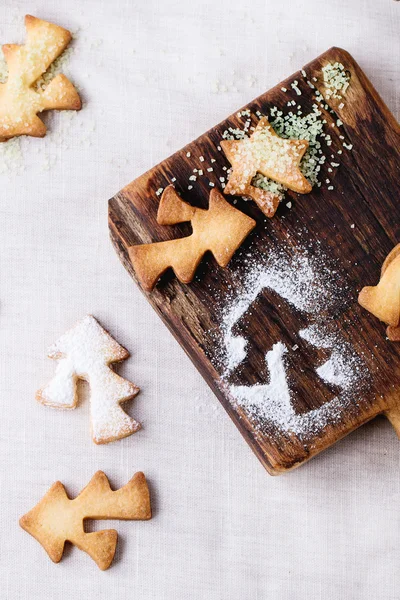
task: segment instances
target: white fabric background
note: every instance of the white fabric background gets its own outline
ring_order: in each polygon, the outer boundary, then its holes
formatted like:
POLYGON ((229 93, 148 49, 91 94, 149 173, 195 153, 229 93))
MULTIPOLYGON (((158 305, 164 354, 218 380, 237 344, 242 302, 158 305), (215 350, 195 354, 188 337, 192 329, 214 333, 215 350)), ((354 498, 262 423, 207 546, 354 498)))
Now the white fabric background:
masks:
POLYGON ((2 42, 23 41, 23 15, 28 12, 77 31, 74 52, 64 72, 78 85, 87 104, 80 114, 48 115, 49 134, 45 140, 21 139, 19 161, 1 152, 0 249, 0 359, 2 415, 0 429, 0 597, 6 599, 52 599, 59 598, 164 600, 197 599, 219 600, 356 599, 399 600, 399 558, 400 443, 384 418, 369 424, 295 472, 274 479, 265 472, 200 376, 129 278, 108 240, 107 199, 131 180, 331 46, 340 45, 354 54, 397 118, 400 111, 400 2, 389 0, 321 0, 188 1, 1 0, 0 31, 2 42), (52 411, 34 402, 35 391, 53 374, 54 366, 46 356, 46 347, 87 312, 92 312, 133 355, 118 371, 143 388, 129 410, 145 426, 138 434, 108 446, 95 446, 90 439, 88 401, 71 412, 52 411), (155 518, 149 522, 97 522, 96 527, 115 526, 121 534, 116 559, 110 571, 100 572, 90 558, 75 548, 68 551, 60 565, 53 565, 37 542, 18 527, 18 518, 34 505, 57 478, 75 495, 101 467, 119 487, 139 468, 150 478, 155 518))

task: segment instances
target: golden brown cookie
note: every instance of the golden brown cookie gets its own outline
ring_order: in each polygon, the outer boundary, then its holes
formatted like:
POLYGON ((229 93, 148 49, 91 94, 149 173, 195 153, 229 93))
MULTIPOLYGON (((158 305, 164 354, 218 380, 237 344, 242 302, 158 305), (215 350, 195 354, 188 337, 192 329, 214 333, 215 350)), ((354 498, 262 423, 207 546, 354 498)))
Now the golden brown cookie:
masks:
POLYGON ((15 136, 26 135, 37 137, 43 137, 46 132, 46 126, 37 115, 43 111, 53 109, 62 109, 79 110, 81 106, 81 100, 73 84, 62 74, 56 75, 44 90, 35 90, 33 85, 49 67, 54 60, 62 53, 71 40, 70 32, 56 25, 31 16, 27 14, 25 21, 27 35, 25 45, 7 44, 2 46, 8 69, 8 77, 6 83, 0 84, 0 141, 4 141, 15 136))
POLYGON ((61 482, 54 483, 50 489, 35 507, 20 519, 20 526, 34 537, 44 548, 53 562, 58 563, 62 558, 65 542, 70 542, 88 554, 96 562, 100 569, 104 570, 109 567, 114 557, 118 536, 117 530, 103 530, 85 534, 83 523, 85 519, 97 519, 146 520, 151 519, 151 508, 149 490, 144 474, 140 472, 136 473, 128 483, 118 490, 112 491, 106 476, 102 471, 98 471, 93 477, 90 482, 76 498, 71 500, 61 482))
POLYGON ((304 177, 299 167, 302 158, 308 147, 308 142, 304 140, 286 139, 279 137, 275 132, 266 117, 262 117, 255 130, 249 138, 238 140, 222 140, 220 144, 232 166, 228 182, 224 190, 224 194, 247 196, 253 199, 265 215, 270 217, 274 215, 279 204, 279 197, 271 192, 262 190, 252 185, 252 179, 258 172, 283 185, 287 188, 301 194, 310 192, 312 187, 308 180, 304 177))
POLYGON ((393 341, 400 341, 400 330, 399 326, 400 318, 400 243, 388 255, 383 264, 381 271, 381 277, 377 286, 364 287, 359 294, 358 301, 363 307, 374 315, 379 319, 389 325, 387 332, 388 337, 393 341))
POLYGON ((255 221, 230 205, 215 187, 210 193, 208 210, 193 207, 182 200, 171 184, 164 190, 160 203, 157 216, 158 224, 169 225, 190 221, 194 232, 188 237, 156 243, 133 246, 129 248, 129 255, 139 281, 145 290, 151 290, 159 278, 170 266, 179 280, 184 283, 190 283, 201 260, 207 251, 211 251, 220 266, 225 267, 233 255, 256 224, 255 221))

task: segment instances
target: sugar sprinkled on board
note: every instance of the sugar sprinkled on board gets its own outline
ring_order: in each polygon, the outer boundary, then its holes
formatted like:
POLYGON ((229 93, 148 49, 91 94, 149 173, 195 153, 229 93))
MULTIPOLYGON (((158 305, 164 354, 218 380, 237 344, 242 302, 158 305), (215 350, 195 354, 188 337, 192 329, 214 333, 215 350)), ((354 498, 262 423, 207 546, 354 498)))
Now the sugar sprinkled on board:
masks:
MULTIPOLYGON (((343 124, 333 109, 328 106, 323 96, 307 78, 307 74, 303 69, 300 74, 313 90, 314 104, 309 112, 303 112, 302 106, 293 99, 287 102, 287 108, 282 109, 276 106, 269 107, 268 119, 272 127, 279 137, 286 139, 308 140, 308 147, 300 163, 300 170, 313 187, 321 187, 320 178, 323 166, 327 160, 326 149, 332 145, 332 136, 323 128, 328 124, 323 111, 328 111, 335 120, 330 123, 331 127, 339 127, 343 124)), ((236 118, 245 120, 240 124, 231 124, 222 134, 222 138, 228 140, 247 140, 255 129, 252 112, 248 107, 235 113, 236 118)), ((281 200, 285 197, 286 187, 258 172, 251 182, 254 186, 270 192, 281 200)), ((216 170, 216 178, 214 183, 224 188, 226 184, 219 176, 217 168, 206 166, 204 170, 209 173, 216 170)), ((333 74, 326 65, 326 76, 332 84, 340 87, 339 80, 334 79, 333 74)), ((298 96, 302 95, 298 80, 294 80, 289 86, 298 96)), ((341 165, 336 162, 332 162, 327 168, 329 173, 341 165)), ((199 160, 207 165, 207 162, 216 163, 215 158, 205 160, 204 156, 200 155, 199 160)), ((260 120, 264 115, 258 109, 255 114, 260 120)), ((352 144, 344 144, 343 146, 347 151, 352 149, 352 144)), ((330 192, 334 187, 329 179, 327 188, 330 192)), ((334 63, 333 68, 341 74, 342 70, 334 63)), ((281 91, 288 92, 287 87, 281 87, 281 91)), ((199 169, 198 173, 199 177, 203 175, 203 171, 199 169)), ((193 189, 193 185, 189 184, 188 190, 193 189)), ((345 85, 343 90, 343 94, 349 85, 345 85)), ((341 140, 345 140, 344 136, 338 136, 341 140)), ((221 152, 221 146, 217 146, 217 150, 221 152)), ((342 65, 346 78, 348 76, 342 65)), ((318 81, 313 76, 312 81, 318 81)), ((223 165, 222 170, 228 170, 223 165)), ((342 150, 336 152, 341 155, 342 150)), ((190 158, 190 151, 186 154, 190 158)), ((197 168, 192 170, 197 173, 197 168)), ((196 181, 189 177, 191 181, 196 181)))
MULTIPOLYGON (((351 399, 356 397, 362 387, 368 380, 368 372, 364 364, 355 352, 350 343, 344 340, 339 329, 327 316, 339 302, 343 302, 342 294, 346 294, 346 285, 337 286, 338 273, 327 265, 328 261, 321 255, 316 254, 310 255, 301 248, 299 253, 291 257, 280 251, 274 252, 272 256, 251 268, 245 275, 239 292, 228 298, 223 310, 221 327, 223 335, 222 381, 233 405, 245 411, 256 429, 264 430, 272 425, 281 431, 294 433, 304 440, 319 433, 327 424, 339 419, 343 409, 351 399), (269 374, 268 384, 262 382, 252 385, 229 384, 231 374, 245 360, 249 347, 249 342, 240 332, 240 321, 246 315, 261 292, 266 289, 273 291, 299 311, 308 316, 310 324, 298 332, 299 339, 317 348, 321 348, 328 354, 321 364, 315 365, 315 374, 326 384, 335 388, 335 397, 318 408, 298 415, 293 406, 287 364, 288 349, 282 341, 278 341, 266 352, 265 359, 269 374)), ((291 351, 298 350, 300 344, 294 344, 291 351)))
POLYGON ((298 82, 296 79, 295 81, 291 83, 291 87, 296 93, 296 94, 300 96, 302 93, 298 86, 298 82))
POLYGON ((329 281, 324 268, 316 269, 315 263, 318 259, 301 254, 292 258, 288 257, 282 252, 278 252, 265 261, 258 262, 247 272, 243 286, 243 291, 224 311, 222 327, 224 334, 224 342, 228 352, 227 356, 226 373, 231 372, 247 355, 247 343, 244 338, 233 333, 234 327, 264 289, 272 290, 278 294, 297 309, 307 312, 315 312, 331 304, 335 298, 333 282, 329 281))
MULTIPOLYGON (((323 115, 320 107, 324 100, 318 89, 315 93, 316 102, 312 106, 312 110, 308 113, 304 114, 300 106, 293 99, 287 103, 289 108, 297 105, 297 111, 284 112, 276 106, 269 107, 269 122, 279 136, 286 139, 307 139, 309 146, 300 164, 300 170, 313 186, 322 187, 319 179, 321 172, 321 168, 327 160, 323 147, 323 141, 327 147, 332 145, 332 136, 324 131, 324 126, 327 122, 323 115)), ((252 185, 273 193, 282 200, 287 190, 284 186, 259 173, 253 178, 252 185)), ((228 127, 221 136, 225 139, 245 139, 249 136, 245 127, 228 127)), ((346 150, 352 150, 352 144, 344 144, 346 150)), ((263 115, 260 111, 256 111, 256 116, 260 119, 263 115)), ((340 167, 339 163, 333 163, 330 168, 340 167)), ((342 121, 338 118, 336 122, 338 126, 342 125, 342 121)), ((334 111, 325 106, 331 114, 335 115, 334 111)), ((329 190, 334 190, 333 186, 329 185, 329 190)), ((299 82, 294 81, 295 86, 299 82)), ((338 136, 344 140, 344 136, 338 136)), ((244 111, 237 113, 241 115, 244 111)), ((342 153, 341 149, 338 154, 342 153)))
POLYGON ((321 324, 313 324, 307 328, 299 331, 299 336, 315 347, 327 349, 333 349, 330 357, 315 370, 320 378, 330 384, 338 386, 345 390, 350 390, 355 388, 359 374, 362 370, 361 360, 353 354, 350 343, 343 340, 338 332, 332 324, 325 323, 323 327, 321 324))
POLYGON ((331 97, 338 99, 342 99, 342 94, 345 94, 349 86, 350 80, 350 76, 343 64, 339 62, 327 63, 322 69, 324 83, 326 90, 326 96, 328 100, 331 97))
POLYGON ((250 386, 230 386, 230 393, 234 399, 232 403, 238 405, 245 410, 255 424, 266 426, 269 422, 285 433, 295 433, 301 438, 306 438, 315 435, 340 416, 340 401, 337 397, 318 408, 305 413, 299 414, 294 410, 291 399, 291 393, 286 372, 285 357, 287 350, 282 342, 277 342, 266 355, 266 361, 270 374, 269 383, 250 386))

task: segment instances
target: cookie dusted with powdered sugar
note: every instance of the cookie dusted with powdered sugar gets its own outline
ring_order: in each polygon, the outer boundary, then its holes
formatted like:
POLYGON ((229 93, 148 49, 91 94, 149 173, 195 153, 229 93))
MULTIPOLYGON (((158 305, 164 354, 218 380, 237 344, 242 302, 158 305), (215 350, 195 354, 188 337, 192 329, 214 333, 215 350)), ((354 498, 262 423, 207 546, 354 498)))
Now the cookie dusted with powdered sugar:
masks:
POLYGON ((62 336, 48 351, 49 358, 57 359, 58 363, 55 375, 48 385, 37 392, 36 397, 39 402, 50 407, 64 409, 74 409, 78 401, 76 386, 78 379, 86 380, 90 386, 91 424, 93 441, 97 444, 108 443, 128 436, 140 429, 141 425, 121 409, 120 404, 136 396, 140 390, 137 386, 116 374, 112 368, 112 363, 119 362, 129 357, 129 352, 115 341, 93 316, 88 315, 62 336))

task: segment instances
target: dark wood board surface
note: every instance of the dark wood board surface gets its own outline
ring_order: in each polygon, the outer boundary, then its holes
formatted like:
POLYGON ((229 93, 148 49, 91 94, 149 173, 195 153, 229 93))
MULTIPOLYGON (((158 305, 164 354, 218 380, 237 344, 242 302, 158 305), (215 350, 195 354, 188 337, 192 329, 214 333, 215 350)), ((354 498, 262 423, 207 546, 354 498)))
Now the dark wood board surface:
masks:
MULTIPOLYGON (((180 283, 171 272, 165 274, 152 292, 143 292, 198 369, 267 470, 275 474, 294 468, 377 415, 384 413, 400 434, 400 344, 386 340, 384 325, 357 304, 357 296, 362 286, 378 284, 381 263, 400 239, 400 182, 399 163, 400 133, 398 124, 354 59, 344 49, 332 48, 304 67, 307 77, 300 71, 244 107, 265 114, 271 106, 285 107, 288 100, 293 99, 301 105, 304 112, 311 111, 315 102, 314 91, 305 80, 313 81, 320 92, 325 92, 320 69, 328 63, 341 62, 351 77, 344 102, 334 97, 327 100, 330 110, 323 114, 333 142, 328 150, 335 154, 342 145, 341 134, 353 148, 341 154, 340 165, 333 173, 328 172, 329 165, 323 165, 321 179, 331 178, 334 190, 325 184, 303 197, 289 191, 273 219, 266 219, 254 204, 238 197, 236 207, 257 220, 257 226, 224 270, 209 255, 204 258, 193 282, 188 285, 180 283), (295 256, 305 247, 311 257, 321 252, 336 272, 335 286, 342 291, 340 300, 326 317, 356 354, 367 374, 362 384, 351 390, 350 399, 337 406, 335 418, 328 419, 318 429, 299 434, 267 422, 265 427, 247 411, 233 402, 221 361, 223 301, 238 292, 248 264, 282 249, 286 256, 295 256), (290 86, 296 79, 302 95, 296 95, 290 86), (339 118, 344 124, 339 128, 331 125, 339 118)), ((159 200, 156 191, 173 181, 184 200, 196 206, 207 207, 210 188, 207 173, 188 190, 189 177, 203 155, 205 167, 213 160, 213 181, 227 174, 222 168, 230 166, 223 153, 216 150, 224 132, 229 126, 238 127, 238 117, 236 113, 125 187, 109 201, 109 223, 111 238, 119 257, 134 280, 135 274, 127 252, 129 246, 181 237, 190 234, 190 225, 160 226, 156 219, 159 200)), ((232 376, 237 385, 266 384, 271 376, 266 367, 265 355, 280 340, 289 350, 286 360, 295 415, 310 415, 336 398, 337 388, 316 377, 315 368, 327 359, 326 349, 312 346, 299 339, 298 331, 307 326, 304 315, 269 289, 262 289, 246 317, 237 324, 248 341, 247 357, 232 376)))

